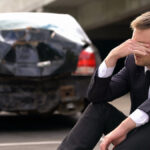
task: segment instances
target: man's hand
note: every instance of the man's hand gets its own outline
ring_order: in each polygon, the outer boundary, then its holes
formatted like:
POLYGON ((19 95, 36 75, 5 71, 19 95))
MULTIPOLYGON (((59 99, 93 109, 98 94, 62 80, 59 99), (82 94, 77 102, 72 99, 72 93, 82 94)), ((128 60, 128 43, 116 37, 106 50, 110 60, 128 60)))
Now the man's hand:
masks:
POLYGON ((124 141, 129 131, 131 131, 134 127, 135 129, 136 125, 134 121, 128 117, 128 118, 123 121, 118 127, 111 132, 105 136, 101 144, 100 145, 100 150, 108 150, 108 148, 110 145, 111 144, 115 145, 114 146, 114 147, 119 144, 123 141, 124 141))
POLYGON ((128 56, 130 54, 134 54, 144 56, 148 54, 150 54, 150 45, 145 43, 141 43, 136 41, 132 39, 130 39, 128 40, 116 47, 112 50, 111 51, 108 55, 105 60, 105 62, 108 68, 109 67, 113 67, 115 66, 118 59, 128 56))
POLYGON ((121 129, 116 129, 114 130, 104 137, 104 138, 101 144, 100 145, 100 150, 108 150, 108 148, 110 145, 111 144, 115 145, 114 146, 114 147, 119 144, 124 140, 125 140, 127 133, 123 132, 125 131, 121 129))

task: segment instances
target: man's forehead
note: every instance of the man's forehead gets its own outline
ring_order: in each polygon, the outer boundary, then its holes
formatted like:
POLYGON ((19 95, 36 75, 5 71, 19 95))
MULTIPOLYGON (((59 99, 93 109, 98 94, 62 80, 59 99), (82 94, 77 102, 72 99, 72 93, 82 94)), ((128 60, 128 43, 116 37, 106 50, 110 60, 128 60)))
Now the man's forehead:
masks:
POLYGON ((133 39, 138 42, 140 43, 149 44, 150 44, 150 29, 140 30, 134 29, 133 32, 132 39, 133 39))

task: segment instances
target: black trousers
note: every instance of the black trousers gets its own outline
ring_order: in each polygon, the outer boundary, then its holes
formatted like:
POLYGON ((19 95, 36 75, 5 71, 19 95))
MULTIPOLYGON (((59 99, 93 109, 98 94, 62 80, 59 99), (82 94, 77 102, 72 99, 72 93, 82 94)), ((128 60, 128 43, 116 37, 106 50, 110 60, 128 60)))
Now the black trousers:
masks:
MULTIPOLYGON (((107 103, 102 103, 104 104, 89 104, 89 105, 76 124, 60 145, 57 150, 92 150, 95 146, 103 134, 107 134, 120 124, 126 117, 125 115, 113 106, 107 103)), ((147 124, 135 129, 130 132, 125 140, 114 149, 115 150, 150 150, 150 126, 148 122, 147 124)))

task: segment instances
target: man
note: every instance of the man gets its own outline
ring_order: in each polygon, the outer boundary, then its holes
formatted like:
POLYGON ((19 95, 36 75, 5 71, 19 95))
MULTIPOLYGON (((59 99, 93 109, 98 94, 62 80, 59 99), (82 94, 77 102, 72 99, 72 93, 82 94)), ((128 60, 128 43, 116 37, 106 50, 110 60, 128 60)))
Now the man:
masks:
POLYGON ((58 150, 92 150, 102 135, 102 134, 106 135, 100 145, 100 150, 108 150, 109 145, 112 143, 114 147, 114 150, 150 150, 150 124, 149 120, 150 116, 150 96, 149 83, 148 85, 150 75, 148 70, 150 70, 150 12, 146 12, 132 21, 131 26, 133 30, 132 38, 126 41, 117 47, 110 51, 110 52, 103 62, 98 68, 94 74, 90 83, 88 93, 88 99, 92 102, 87 108, 80 119, 59 147, 58 150), (131 101, 131 114, 127 117, 113 106, 107 102, 111 101, 121 96, 122 96, 130 91, 131 101), (124 68, 113 77, 112 74, 118 60, 119 59, 127 56, 124 68))

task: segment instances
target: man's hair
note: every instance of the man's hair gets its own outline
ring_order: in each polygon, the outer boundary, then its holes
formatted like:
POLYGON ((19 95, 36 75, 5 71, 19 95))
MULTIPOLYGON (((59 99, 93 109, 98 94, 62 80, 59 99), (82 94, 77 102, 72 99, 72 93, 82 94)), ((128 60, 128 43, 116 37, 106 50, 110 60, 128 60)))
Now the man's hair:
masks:
POLYGON ((144 13, 133 20, 130 25, 133 30, 136 29, 144 30, 145 29, 150 29, 150 11, 149 11, 145 13, 144 13))

